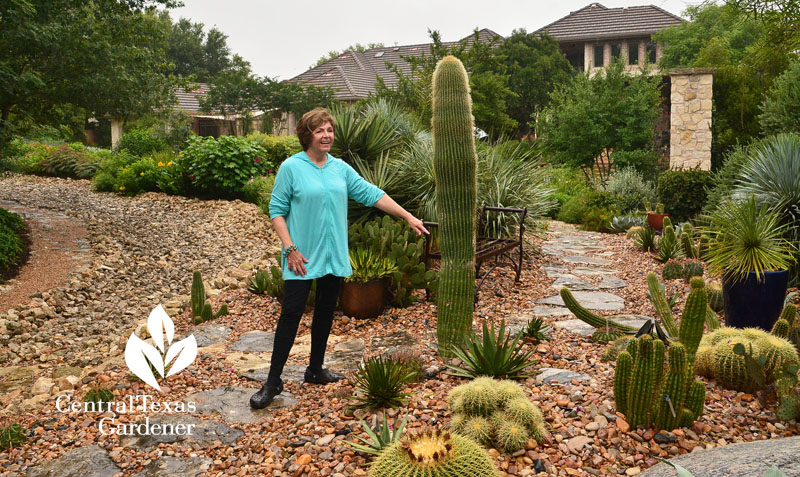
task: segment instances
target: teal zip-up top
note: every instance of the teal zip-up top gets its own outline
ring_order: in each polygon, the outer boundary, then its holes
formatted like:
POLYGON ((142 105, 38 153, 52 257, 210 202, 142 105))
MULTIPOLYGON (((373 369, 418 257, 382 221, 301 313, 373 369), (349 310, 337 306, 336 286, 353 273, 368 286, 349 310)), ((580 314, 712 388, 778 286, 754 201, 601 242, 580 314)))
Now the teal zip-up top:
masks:
POLYGON ((305 278, 289 270, 286 257, 282 257, 282 275, 284 280, 312 279, 331 274, 342 277, 352 275, 348 251, 348 224, 347 219, 348 197, 367 206, 373 206, 384 195, 384 191, 363 179, 352 167, 343 161, 328 154, 326 163, 321 168, 313 163, 305 152, 300 152, 285 160, 280 166, 274 184, 269 208, 271 220, 279 216, 284 216, 293 243, 307 260, 305 278))

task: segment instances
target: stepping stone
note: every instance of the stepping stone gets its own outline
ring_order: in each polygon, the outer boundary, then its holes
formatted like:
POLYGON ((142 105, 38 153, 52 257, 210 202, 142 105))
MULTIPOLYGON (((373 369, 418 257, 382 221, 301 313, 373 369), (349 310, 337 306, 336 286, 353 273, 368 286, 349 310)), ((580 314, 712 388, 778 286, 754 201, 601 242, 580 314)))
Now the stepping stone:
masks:
POLYGON ((249 405, 249 397, 259 390, 254 388, 235 386, 227 386, 208 391, 196 393, 186 397, 185 402, 195 402, 198 413, 218 417, 229 423, 253 423, 258 422, 262 419, 268 417, 271 409, 293 406, 299 401, 286 391, 277 396, 269 406, 260 410, 252 410, 249 405))
MULTIPOLYGON (((797 457, 800 452, 800 436, 776 439, 772 439, 741 443, 735 443, 711 449, 701 450, 670 459, 670 461, 684 467, 696 477, 741 476, 762 476, 772 464, 787 476, 800 475, 800 461, 797 457)), ((664 463, 660 463, 638 475, 645 477, 674 477, 676 473, 675 469, 664 463)))
POLYGON ((383 349, 387 352, 391 352, 400 349, 410 348, 418 344, 418 341, 411 335, 405 331, 401 330, 385 335, 372 337, 370 341, 372 349, 383 349))
POLYGON ((6 393, 19 388, 29 388, 34 383, 34 377, 42 371, 45 367, 38 365, 31 366, 13 366, 0 368, 0 393, 6 393))
POLYGON ((568 256, 562 259, 569 263, 584 264, 591 265, 606 266, 611 265, 611 262, 603 259, 592 257, 588 257, 578 256, 572 255, 574 256, 568 256))
POLYGON ((572 314, 567 308, 563 307, 555 307, 537 306, 533 308, 533 313, 538 316, 567 316, 572 314))
MULTIPOLYGON (((281 378, 284 382, 290 382, 303 383, 306 366, 302 365, 285 365, 283 371, 281 378)), ((244 372, 241 376, 251 380, 263 383, 266 382, 268 376, 269 368, 262 368, 244 372)))
POLYGON ((364 342, 360 339, 353 339, 337 344, 332 353, 327 353, 324 361, 324 365, 335 371, 342 372, 352 371, 357 369, 358 364, 362 362, 364 354, 364 342))
POLYGON ((612 275, 618 273, 618 270, 589 267, 577 267, 572 270, 572 274, 581 275, 612 275))
MULTIPOLYGON (((589 336, 593 334, 595 330, 595 328, 579 319, 571 319, 573 320, 558 321, 553 324, 555 326, 580 335, 583 336, 589 336)), ((608 317, 608 318, 620 324, 628 325, 639 329, 649 318, 647 317, 636 315, 616 315, 618 316, 608 317)))
POLYGON ((59 366, 53 373, 53 379, 57 379, 64 376, 73 376, 80 377, 82 373, 82 369, 77 367, 69 366, 59 366))
POLYGON ((133 475, 136 477, 195 477, 208 470, 213 463, 212 459, 208 458, 195 457, 183 458, 165 456, 159 457, 148 464, 138 473, 133 475))
POLYGON ((583 381, 587 381, 591 378, 587 375, 568 370, 555 368, 540 368, 541 373, 536 376, 536 379, 546 384, 550 384, 554 380, 558 382, 558 384, 569 384, 574 378, 583 381))
POLYGON ((198 347, 204 347, 225 342, 231 330, 229 327, 223 325, 206 323, 202 325, 194 327, 191 332, 194 336, 198 347))
MULTIPOLYGON (((179 435, 175 433, 165 435, 157 434, 138 434, 138 429, 134 427, 135 435, 121 437, 120 446, 137 449, 138 451, 147 452, 162 443, 170 443, 181 442, 185 445, 196 443, 201 447, 212 444, 216 439, 227 445, 231 445, 239 438, 244 436, 244 432, 213 420, 202 420, 192 415, 182 414, 169 415, 157 416, 149 418, 149 424, 169 424, 173 426, 183 424, 184 433, 186 433, 187 425, 191 425, 191 435, 179 435)), ((138 423, 145 423, 142 418, 138 423)))
POLYGON ((589 283, 579 280, 576 276, 571 275, 567 277, 561 277, 559 278, 551 284, 551 287, 559 290, 564 287, 565 287, 573 291, 586 290, 597 290, 597 287, 589 283))
POLYGON ((550 272, 569 273, 570 269, 566 267, 559 265, 544 265, 540 268, 546 272, 550 272))
POLYGON ((90 445, 71 450, 54 460, 42 464, 29 470, 26 475, 30 477, 59 477, 63 476, 102 477, 111 477, 121 472, 120 468, 115 464, 104 449, 96 445, 90 445))
POLYGON ((602 289, 618 289, 626 287, 627 283, 623 280, 615 276, 609 275, 603 275, 600 282, 597 286, 597 288, 602 289))
MULTIPOLYGON (((574 297, 581 305, 590 310, 617 311, 624 308, 624 300, 620 297, 607 292, 596 292, 578 291, 573 293, 574 297)), ((553 296, 537 300, 534 303, 561 306, 565 305, 560 295, 553 296)))
POLYGON ((274 333, 262 331, 251 331, 242 335, 239 340, 229 347, 230 350, 253 352, 272 352, 274 339, 274 333))
POLYGON ((269 367, 269 361, 267 358, 257 354, 251 353, 231 352, 225 355, 224 362, 232 367, 234 371, 239 374, 258 369, 267 368, 269 367))

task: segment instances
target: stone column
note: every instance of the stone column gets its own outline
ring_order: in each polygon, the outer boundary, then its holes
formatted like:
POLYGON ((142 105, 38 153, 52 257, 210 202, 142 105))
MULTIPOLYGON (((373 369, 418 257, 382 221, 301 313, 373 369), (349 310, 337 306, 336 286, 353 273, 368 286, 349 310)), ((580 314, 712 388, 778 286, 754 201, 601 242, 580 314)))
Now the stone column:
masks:
POLYGON ((121 137, 122 133, 121 123, 119 118, 110 118, 111 140, 111 145, 112 149, 115 148, 121 137))
POLYGON ((691 69, 670 69, 671 85, 670 169, 692 169, 711 170, 711 146, 712 136, 711 132, 713 83, 714 68, 695 68, 691 69))

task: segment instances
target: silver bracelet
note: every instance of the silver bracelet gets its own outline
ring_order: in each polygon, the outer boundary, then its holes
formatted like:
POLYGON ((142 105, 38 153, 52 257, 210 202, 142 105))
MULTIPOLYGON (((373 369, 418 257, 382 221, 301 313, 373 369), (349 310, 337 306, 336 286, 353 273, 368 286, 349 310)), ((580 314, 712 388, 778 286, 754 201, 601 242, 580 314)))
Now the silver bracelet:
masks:
POLYGON ((296 246, 296 245, 293 244, 285 249, 283 253, 284 258, 287 258, 288 260, 288 256, 294 251, 296 251, 298 250, 296 246))

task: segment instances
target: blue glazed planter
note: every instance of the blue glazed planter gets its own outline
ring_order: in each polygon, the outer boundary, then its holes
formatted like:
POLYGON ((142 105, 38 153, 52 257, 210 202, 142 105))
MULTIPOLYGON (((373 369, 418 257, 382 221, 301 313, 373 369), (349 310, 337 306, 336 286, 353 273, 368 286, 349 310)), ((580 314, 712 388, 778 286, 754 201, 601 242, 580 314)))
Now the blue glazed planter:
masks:
POLYGON ((779 317, 782 310, 789 279, 789 270, 771 272, 765 272, 761 281, 757 280, 755 272, 750 272, 745 280, 734 281, 727 279, 723 280, 723 291, 725 318, 725 325, 738 328, 757 327, 769 332, 779 317))

